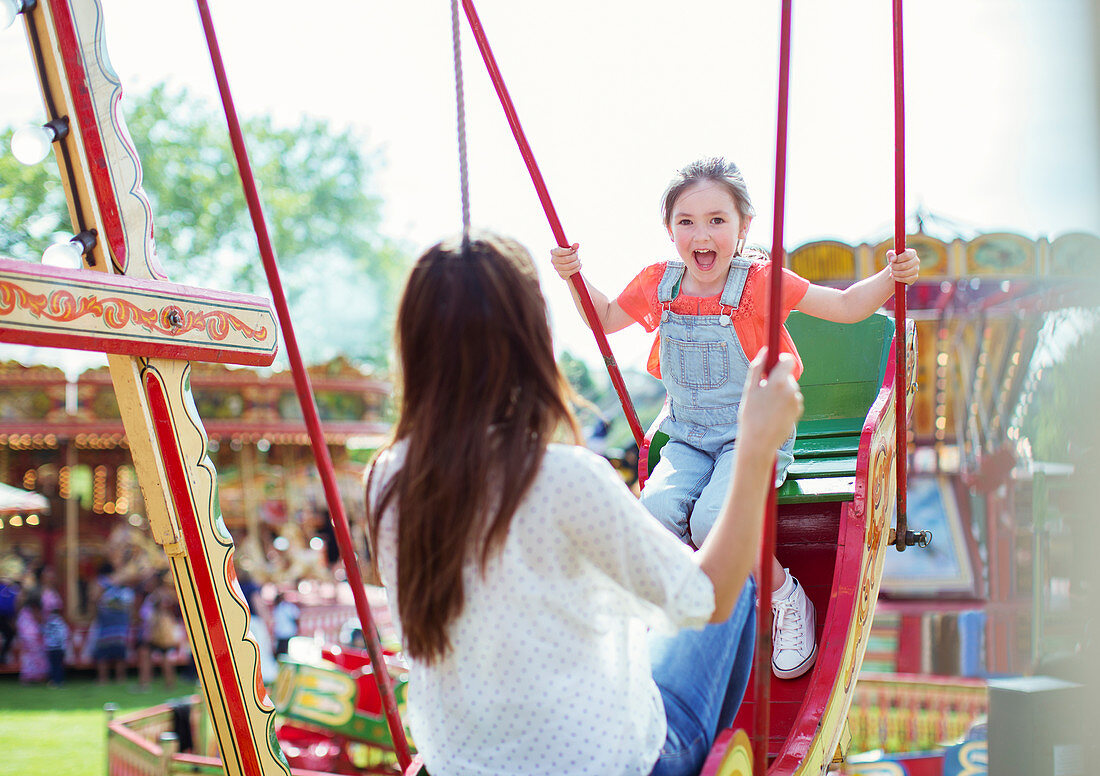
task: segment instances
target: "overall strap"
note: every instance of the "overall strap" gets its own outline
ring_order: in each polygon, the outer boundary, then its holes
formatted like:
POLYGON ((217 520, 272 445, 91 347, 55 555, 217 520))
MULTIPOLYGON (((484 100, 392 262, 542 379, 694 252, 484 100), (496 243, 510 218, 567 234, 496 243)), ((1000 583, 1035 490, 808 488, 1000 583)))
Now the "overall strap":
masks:
POLYGON ((726 283, 719 301, 725 307, 729 307, 736 310, 740 302, 749 271, 752 262, 746 259, 734 258, 731 263, 726 283))
POLYGON ((664 305, 671 302, 677 296, 682 279, 687 266, 681 261, 671 260, 668 261, 657 290, 657 300, 664 305))

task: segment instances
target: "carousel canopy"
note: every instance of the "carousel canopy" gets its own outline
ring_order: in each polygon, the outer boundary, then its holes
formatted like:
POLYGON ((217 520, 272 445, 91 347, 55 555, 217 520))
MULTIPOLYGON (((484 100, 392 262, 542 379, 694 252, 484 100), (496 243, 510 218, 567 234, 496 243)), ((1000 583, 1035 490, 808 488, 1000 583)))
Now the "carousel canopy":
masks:
MULTIPOLYGON (((125 433, 107 365, 90 367, 95 360, 49 360, 44 356, 80 354, 74 351, 24 350, 16 354, 11 348, 0 346, 0 446, 17 450, 56 449, 70 439, 77 449, 109 449, 125 445, 125 433)), ((309 443, 291 373, 266 369, 237 368, 197 362, 191 364, 189 379, 197 409, 211 443, 251 443, 300 446, 309 443)), ((355 438, 376 446, 390 430, 385 410, 393 390, 391 382, 342 358, 309 367, 326 439, 331 444, 342 445, 355 438)))
POLYGON ((41 495, 8 485, 0 483, 0 514, 8 514, 49 511, 49 506, 47 499, 41 495))

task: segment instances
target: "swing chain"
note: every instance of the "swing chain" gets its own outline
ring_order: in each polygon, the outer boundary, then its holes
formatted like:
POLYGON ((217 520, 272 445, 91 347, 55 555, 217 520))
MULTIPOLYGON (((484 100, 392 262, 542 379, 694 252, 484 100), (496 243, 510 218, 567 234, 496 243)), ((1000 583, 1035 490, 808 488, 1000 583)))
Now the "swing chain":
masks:
POLYGON ((459 165, 463 229, 462 234, 462 246, 464 255, 468 254, 471 227, 469 193, 463 75, 462 70, 460 22, 458 0, 451 0, 452 31, 454 60, 459 165))

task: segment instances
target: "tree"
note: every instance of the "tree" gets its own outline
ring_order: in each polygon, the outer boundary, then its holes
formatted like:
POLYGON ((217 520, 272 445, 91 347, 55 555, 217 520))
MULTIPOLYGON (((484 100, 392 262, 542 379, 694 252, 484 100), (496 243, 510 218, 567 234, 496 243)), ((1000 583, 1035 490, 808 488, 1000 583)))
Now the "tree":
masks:
MULTIPOLYGON (((406 251, 379 233, 381 199, 367 187, 376 162, 355 132, 334 130, 324 121, 307 118, 292 128, 277 127, 268 116, 244 120, 244 134, 301 345, 307 360, 324 360, 339 354, 378 365, 386 363, 395 301, 406 266, 406 251)), ((152 205, 159 258, 169 276, 177 282, 265 294, 266 283, 221 110, 181 89, 172 89, 161 83, 143 95, 128 95, 122 107, 143 167, 144 187, 152 205)), ((56 166, 48 163, 25 168, 5 153, 0 160, 0 254, 35 261, 60 231, 72 233, 56 166)))
POLYGON ((1100 378, 1100 310, 1071 309, 1050 314, 1041 334, 1041 344, 1045 346, 1042 358, 1032 358, 1040 365, 1034 388, 1034 395, 1026 402, 1020 430, 1030 442, 1033 460, 1043 462, 1069 463, 1079 468, 1097 469, 1100 431, 1100 414, 1090 402, 1082 399, 1084 386, 1095 385, 1100 378))
MULTIPOLYGON (((598 427, 602 421, 607 427, 601 430, 604 444, 608 449, 619 450, 627 448, 634 444, 634 438, 617 393, 612 386, 606 373, 598 369, 593 372, 587 363, 567 351, 562 351, 558 357, 559 368, 581 400, 576 407, 578 415, 584 424, 598 427)), ((631 400, 644 431, 656 417, 664 404, 665 392, 663 384, 644 371, 627 367, 621 370, 631 400)))
POLYGON ((26 167, 8 153, 14 129, 10 128, 0 133, 0 222, 0 255, 21 259, 37 261, 43 252, 53 241, 54 234, 69 227, 69 220, 57 166, 45 163, 26 167))
MULTIPOLYGON (((1037 599, 1041 621, 1035 626, 1043 659, 1037 671, 1076 680, 1086 666, 1094 665, 1100 643, 1095 631, 1100 619, 1100 564, 1096 564, 1095 549, 1100 541, 1100 523, 1096 519, 1096 484, 1100 475, 1100 414, 1088 395, 1100 379, 1100 311, 1094 307, 1063 310, 1048 314, 1036 355, 1030 366, 1034 378, 1033 393, 1021 403, 1020 433, 1030 442, 1032 461, 1043 464, 1071 464, 1061 470, 1038 469, 1022 487, 1032 488, 1026 507, 1034 521, 1036 555, 1030 559, 1041 573, 1042 584, 1031 591, 1037 599), (1051 582, 1055 577, 1069 582, 1069 595, 1056 606, 1051 582)), ((1017 516, 1026 528, 1028 513, 1017 516)))
POLYGON ((562 351, 558 358, 559 368, 577 394, 593 404, 598 405, 606 389, 601 386, 597 386, 587 365, 568 351, 562 351))

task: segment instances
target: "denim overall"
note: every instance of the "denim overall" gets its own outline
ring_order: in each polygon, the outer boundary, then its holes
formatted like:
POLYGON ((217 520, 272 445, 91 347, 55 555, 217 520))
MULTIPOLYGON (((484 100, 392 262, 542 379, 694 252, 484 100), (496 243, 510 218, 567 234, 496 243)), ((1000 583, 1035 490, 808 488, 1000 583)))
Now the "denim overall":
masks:
MULTIPOLYGON (((734 257, 720 300, 722 315, 683 315, 670 312, 671 302, 676 298, 686 268, 683 262, 669 261, 658 287, 657 297, 662 307, 660 330, 660 365, 667 398, 659 429, 670 436, 643 491, 641 501, 664 526, 686 542, 700 546, 715 522, 726 497, 732 475, 739 406, 750 363, 740 343, 731 319, 740 302, 751 262, 734 257)), ((793 457, 794 431, 777 453, 776 487, 782 484, 793 457)))

